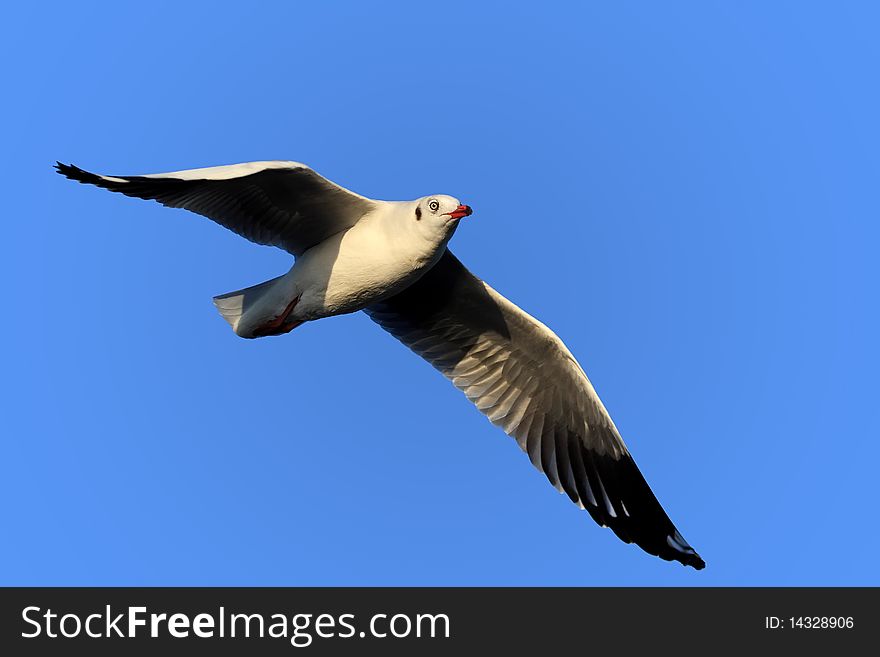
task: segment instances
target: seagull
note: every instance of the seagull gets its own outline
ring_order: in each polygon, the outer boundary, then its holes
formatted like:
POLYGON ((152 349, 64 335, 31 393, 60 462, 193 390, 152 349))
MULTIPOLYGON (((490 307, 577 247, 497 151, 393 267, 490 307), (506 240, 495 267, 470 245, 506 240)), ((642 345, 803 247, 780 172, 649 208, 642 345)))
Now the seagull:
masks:
POLYGON ((636 465, 619 432, 580 364, 555 333, 466 269, 447 246, 462 219, 471 215, 473 210, 452 196, 437 194, 410 201, 375 201, 342 188, 303 164, 290 161, 264 161, 146 175, 124 176, 98 175, 58 161, 57 172, 72 180, 203 215, 252 242, 281 248, 295 257, 288 273, 260 284, 214 297, 214 304, 238 337, 253 338, 285 334, 305 322, 362 310, 377 324, 433 366, 463 392, 490 421, 512 437, 554 487, 626 543, 634 543, 650 554, 702 570, 706 564, 672 523, 636 465))

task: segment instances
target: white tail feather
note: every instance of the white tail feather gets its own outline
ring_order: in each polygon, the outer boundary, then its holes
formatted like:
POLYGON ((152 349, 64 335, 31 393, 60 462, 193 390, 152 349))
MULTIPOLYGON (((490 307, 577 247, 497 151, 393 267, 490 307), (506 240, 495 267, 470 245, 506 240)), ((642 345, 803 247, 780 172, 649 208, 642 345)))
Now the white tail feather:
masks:
POLYGON ((220 295, 213 298, 213 302, 222 316, 230 325, 235 332, 239 334, 239 326, 242 316, 262 298, 282 276, 250 287, 220 295))

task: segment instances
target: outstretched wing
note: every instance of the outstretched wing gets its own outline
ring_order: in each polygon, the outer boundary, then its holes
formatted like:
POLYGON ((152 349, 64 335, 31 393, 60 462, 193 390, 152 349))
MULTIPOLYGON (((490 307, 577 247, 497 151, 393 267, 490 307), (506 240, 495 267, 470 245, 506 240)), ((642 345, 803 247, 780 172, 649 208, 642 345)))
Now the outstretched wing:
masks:
POLYGON ((598 524, 610 527, 622 541, 635 543, 650 554, 702 569, 706 564, 680 534, 662 508, 629 453, 619 433, 585 373, 560 339, 550 330, 469 272, 448 250, 437 264, 413 285, 397 295, 366 309, 368 316, 444 374, 495 424, 516 440, 537 468, 575 503, 586 509, 598 524))
POLYGON ((157 201, 168 207, 183 208, 207 217, 254 243, 279 247, 297 256, 328 237, 352 226, 375 206, 375 202, 347 190, 324 178, 303 164, 285 161, 267 161, 137 176, 107 176, 90 173, 72 165, 57 163, 58 172, 71 179, 135 197, 157 201))

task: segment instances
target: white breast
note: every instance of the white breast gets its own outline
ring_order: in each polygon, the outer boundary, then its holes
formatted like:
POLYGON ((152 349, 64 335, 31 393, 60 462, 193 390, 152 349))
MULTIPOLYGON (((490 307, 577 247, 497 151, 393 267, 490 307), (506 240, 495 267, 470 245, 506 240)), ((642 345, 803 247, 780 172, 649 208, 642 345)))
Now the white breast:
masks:
POLYGON ((332 237, 306 252, 299 258, 290 273, 301 296, 294 312, 295 319, 312 320, 327 316, 354 312, 395 294, 416 280, 436 262, 445 247, 445 243, 434 244, 400 228, 392 212, 366 217, 349 230, 332 237))

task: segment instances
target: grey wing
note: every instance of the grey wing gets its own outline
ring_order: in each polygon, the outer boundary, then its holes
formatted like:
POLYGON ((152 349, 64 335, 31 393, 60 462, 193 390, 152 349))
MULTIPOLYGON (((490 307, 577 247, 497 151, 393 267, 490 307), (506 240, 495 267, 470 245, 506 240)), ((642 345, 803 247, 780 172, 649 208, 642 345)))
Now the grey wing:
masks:
POLYGON ((649 553, 701 569, 706 565, 674 526, 643 477, 585 373, 559 338, 551 331, 469 272, 448 250, 438 263, 413 285, 397 295, 366 309, 368 316, 444 374, 495 424, 513 437, 554 486, 587 511, 601 525, 610 527, 623 542, 635 543, 649 553))
POLYGON ((328 237, 352 226, 375 206, 375 202, 347 190, 324 178, 305 165, 286 161, 267 161, 137 176, 107 176, 90 173, 72 165, 57 163, 57 171, 71 179, 138 198, 155 200, 168 207, 183 208, 207 217, 254 243, 279 247, 297 256, 328 237))

